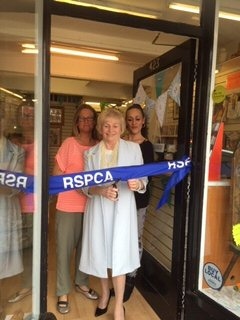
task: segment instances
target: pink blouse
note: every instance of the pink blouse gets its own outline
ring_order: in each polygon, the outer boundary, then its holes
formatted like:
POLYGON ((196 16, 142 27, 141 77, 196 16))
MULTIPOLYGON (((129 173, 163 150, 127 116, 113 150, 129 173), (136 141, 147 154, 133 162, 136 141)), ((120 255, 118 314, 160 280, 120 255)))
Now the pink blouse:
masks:
MULTIPOLYGON (((83 146, 77 141, 75 137, 69 137, 63 142, 57 153, 55 158, 60 168, 64 174, 71 173, 78 173, 84 171, 84 152, 92 146, 83 146)), ((73 191, 68 191, 60 193, 59 192, 56 208, 61 211, 75 213, 84 212, 87 198, 85 195, 75 190, 71 190, 73 191)))

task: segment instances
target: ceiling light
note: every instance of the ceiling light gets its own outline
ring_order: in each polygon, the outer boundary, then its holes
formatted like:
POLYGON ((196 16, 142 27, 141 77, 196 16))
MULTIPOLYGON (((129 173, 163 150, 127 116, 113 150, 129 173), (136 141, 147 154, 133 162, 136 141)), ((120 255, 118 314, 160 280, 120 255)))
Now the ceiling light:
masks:
POLYGON ((33 44, 28 43, 24 43, 23 45, 22 43, 22 47, 28 49, 35 49, 35 45, 33 44))
POLYGON ((89 3, 75 0, 56 0, 54 1, 61 2, 76 5, 87 7, 91 7, 96 8, 102 10, 113 12, 128 14, 141 17, 149 18, 153 19, 157 19, 157 16, 155 15, 149 14, 133 11, 126 10, 117 8, 110 7, 94 4, 89 3))
POLYGON ((231 20, 240 21, 240 15, 231 13, 228 13, 223 11, 219 11, 219 17, 222 18, 231 20))
POLYGON ((113 55, 96 53, 92 52, 82 51, 70 49, 61 48, 57 47, 51 47, 50 50, 52 53, 56 53, 61 54, 78 56, 85 57, 100 59, 102 59, 114 61, 118 61, 119 59, 118 57, 113 55))
POLYGON ((93 102, 89 101, 91 102, 88 101, 84 103, 91 105, 91 106, 96 110, 94 111, 101 112, 101 109, 100 102, 93 102))
POLYGON ((38 52, 38 50, 36 49, 31 48, 33 49, 28 48, 30 49, 26 48, 28 49, 22 49, 22 51, 20 52, 27 54, 37 54, 38 52))
MULTIPOLYGON (((86 51, 82 51, 75 49, 62 48, 58 47, 51 46, 50 48, 50 52, 59 54, 76 56, 83 57, 93 58, 100 59, 108 60, 113 61, 118 61, 119 59, 117 56, 103 53, 90 52, 86 51)), ((38 49, 34 46, 26 44, 25 44, 21 46, 25 49, 22 49, 22 53, 31 54, 36 54, 38 53, 38 49)))
POLYGON ((24 97, 11 91, 1 87, 0 86, 0 90, 11 95, 20 99, 24 99, 22 98, 24 97))
POLYGON ((199 7, 197 6, 184 4, 173 2, 169 4, 169 8, 171 9, 187 12, 195 13, 199 13, 199 7))
MULTIPOLYGON (((173 2, 169 4, 169 8, 181 11, 195 13, 199 14, 200 8, 199 10, 199 6, 190 5, 174 2, 173 2)), ((219 11, 219 18, 222 18, 231 20, 240 21, 240 15, 232 13, 221 11, 219 11)))
POLYGON ((100 104, 100 102, 97 102, 87 101, 84 103, 97 106, 101 105, 100 104))

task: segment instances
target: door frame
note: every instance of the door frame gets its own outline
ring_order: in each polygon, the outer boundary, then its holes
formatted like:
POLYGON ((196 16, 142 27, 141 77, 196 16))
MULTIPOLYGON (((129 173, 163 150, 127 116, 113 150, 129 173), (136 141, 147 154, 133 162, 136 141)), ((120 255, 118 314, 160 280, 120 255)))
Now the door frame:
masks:
POLYGON ((196 97, 194 119, 193 143, 192 156, 194 163, 193 169, 191 172, 191 183, 189 207, 189 221, 188 226, 189 234, 187 246, 186 284, 185 303, 185 314, 184 319, 189 320, 193 319, 198 320, 227 320, 240 319, 222 306, 218 304, 198 290, 199 266, 201 240, 202 218, 204 190, 205 166, 207 139, 207 129, 209 116, 209 108, 211 96, 211 72, 213 61, 214 41, 214 37, 216 26, 216 13, 218 8, 219 0, 213 0, 208 3, 204 1, 202 5, 201 23, 205 36, 199 40, 198 71, 196 86, 196 97))
MULTIPOLYGON (((43 64, 39 71, 42 77, 42 99, 46 104, 45 112, 43 113, 42 122, 43 127, 48 127, 49 120, 48 116, 50 108, 49 90, 50 66, 49 52, 50 42, 51 15, 60 15, 115 24, 137 28, 158 31, 186 36, 198 39, 202 42, 199 48, 199 53, 198 60, 204 58, 204 64, 210 67, 212 60, 212 40, 208 38, 212 31, 210 24, 208 23, 209 15, 212 19, 212 13, 217 0, 202 0, 202 8, 200 11, 200 26, 196 26, 163 20, 154 20, 145 18, 135 17, 126 14, 114 13, 110 14, 106 12, 92 8, 84 8, 63 3, 58 3, 52 0, 41 0, 44 4, 41 9, 43 14, 43 21, 47 21, 42 30, 42 56, 43 64)), ((40 309, 41 313, 46 312, 47 306, 47 259, 46 255, 48 239, 47 235, 48 231, 47 227, 46 208, 48 208, 48 195, 46 190, 48 190, 48 171, 47 164, 44 168, 42 179, 43 182, 41 199, 38 200, 42 202, 41 214, 43 218, 42 222, 43 234, 41 245, 41 256, 43 260, 41 264, 41 284, 40 301, 42 301, 40 309)), ((203 85, 205 89, 209 89, 209 81, 211 74, 210 68, 204 69, 202 65, 201 71, 198 76, 199 85, 195 93, 199 95, 198 105, 208 105, 208 100, 207 90, 202 90, 203 85)), ((43 147, 42 154, 43 159, 48 165, 48 151, 43 147)), ((205 128, 207 119, 201 116, 201 126, 205 128)), ((195 151, 200 150, 206 146, 198 144, 195 151)), ((200 183, 197 189, 202 190, 203 185, 200 183)), ((201 210, 201 199, 197 199, 200 201, 199 213, 201 210)), ((46 139, 46 130, 42 137, 46 139)), ((195 120, 198 120, 197 115, 195 120)))
MULTIPOLYGON (((177 204, 174 208, 173 236, 172 255, 172 268, 170 273, 153 258, 149 253, 144 250, 140 271, 137 283, 138 288, 149 303, 161 319, 168 320, 180 319, 182 311, 182 305, 184 281, 185 252, 186 238, 187 195, 188 187, 188 178, 186 178, 175 187, 175 204, 177 204), (151 272, 147 271, 151 268, 151 272), (161 289, 164 285, 164 290, 161 289)), ((135 96, 140 81, 181 62, 181 88, 180 95, 181 104, 179 108, 178 136, 177 143, 177 160, 179 160, 184 156, 189 156, 190 148, 190 143, 192 128, 193 94, 195 70, 196 40, 190 39, 161 56, 149 62, 145 65, 134 72, 133 89, 133 97, 135 96)))

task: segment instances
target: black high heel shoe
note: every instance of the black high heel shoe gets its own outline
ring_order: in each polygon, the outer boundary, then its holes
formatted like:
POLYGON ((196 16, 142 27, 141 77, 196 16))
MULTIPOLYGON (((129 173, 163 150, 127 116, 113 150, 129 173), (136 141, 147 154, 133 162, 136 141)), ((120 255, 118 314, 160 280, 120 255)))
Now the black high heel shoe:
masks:
POLYGON ((106 307, 102 309, 102 308, 97 307, 95 313, 95 317, 101 316, 102 315, 106 313, 108 309, 108 307, 111 297, 111 292, 109 292, 109 296, 108 301, 106 307))

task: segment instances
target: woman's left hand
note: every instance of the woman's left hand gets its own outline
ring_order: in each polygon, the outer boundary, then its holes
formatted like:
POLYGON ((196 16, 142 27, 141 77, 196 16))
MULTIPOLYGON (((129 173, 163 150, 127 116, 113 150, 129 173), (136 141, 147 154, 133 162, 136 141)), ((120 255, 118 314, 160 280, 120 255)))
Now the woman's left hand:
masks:
POLYGON ((143 189, 144 186, 143 185, 142 181, 138 179, 131 179, 129 180, 128 181, 128 186, 131 191, 138 191, 142 189, 143 189))

